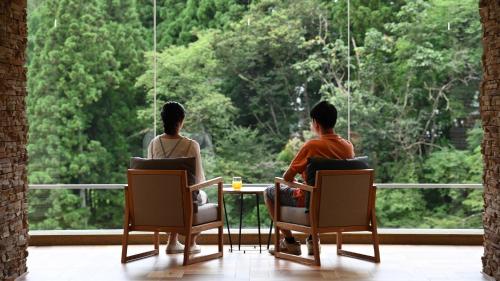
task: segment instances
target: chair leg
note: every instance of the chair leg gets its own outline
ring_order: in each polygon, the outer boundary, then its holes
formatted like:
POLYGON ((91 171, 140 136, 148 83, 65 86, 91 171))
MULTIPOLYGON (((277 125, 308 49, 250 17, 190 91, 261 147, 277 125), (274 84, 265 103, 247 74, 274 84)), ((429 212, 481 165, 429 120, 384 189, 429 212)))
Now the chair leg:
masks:
POLYGON ((155 232, 153 236, 154 248, 154 250, 149 251, 129 256, 127 256, 128 245, 129 231, 128 229, 124 229, 124 233, 122 239, 122 253, 121 262, 124 263, 148 257, 157 256, 159 253, 159 236, 158 232, 155 232))
POLYGON ((127 228, 124 228, 124 232, 122 238, 122 250, 121 263, 126 263, 127 261, 128 240, 129 232, 127 228))
POLYGON ((374 250, 374 256, 370 256, 353 252, 344 250, 342 250, 342 238, 341 233, 337 233, 337 253, 338 255, 350 257, 368 261, 378 263, 380 262, 380 258, 378 246, 379 246, 378 237, 377 233, 376 228, 373 228, 372 233, 372 239, 374 250))
POLYGON ((378 234, 377 232, 377 228, 375 227, 372 232, 372 239, 374 250, 374 254, 375 262, 378 263, 380 262, 379 242, 378 234))
POLYGON ((320 266, 321 264, 320 257, 319 240, 319 235, 318 233, 314 233, 312 234, 313 242, 313 249, 315 265, 320 266))
POLYGON ((337 254, 339 255, 342 249, 342 234, 341 232, 337 232, 336 234, 337 254))
POLYGON ((223 226, 220 226, 218 229, 218 249, 220 253, 223 253, 223 226))
POLYGON ((191 231, 188 231, 186 234, 185 238, 184 253, 183 266, 187 265, 189 261, 189 255, 190 255, 189 251, 191 243, 192 238, 192 234, 191 231))
POLYGON ((380 262, 379 243, 378 232, 376 216, 375 212, 375 208, 373 208, 371 214, 372 235, 373 247, 374 245, 375 262, 379 263, 380 262))
MULTIPOLYGON (((317 235, 313 235, 312 233, 308 233, 306 234, 311 234, 313 236, 313 244, 314 258, 308 258, 300 256, 289 254, 285 252, 276 251, 276 249, 274 254, 276 258, 283 259, 295 262, 298 262, 306 265, 315 266, 320 266, 321 264, 320 260, 319 245, 319 238, 317 235)), ((278 245, 278 246, 274 246, 276 247, 280 247, 279 246, 275 240, 275 245, 278 245)), ((277 242, 279 240, 279 236, 275 236, 278 237, 277 242)))
POLYGON ((154 245, 154 249, 158 251, 159 251, 159 233, 157 230, 154 234, 153 241, 154 245))
MULTIPOLYGON (((191 236, 187 236, 185 242, 184 259, 183 266, 184 266, 196 263, 201 262, 212 260, 218 258, 223 257, 223 230, 224 226, 222 222, 217 228, 218 228, 218 251, 215 253, 204 255, 190 256, 189 251, 189 246, 193 238, 187 238, 191 236)), ((192 237, 192 233, 188 233, 187 235, 191 235, 192 237)))
MULTIPOLYGON (((275 258, 284 259, 295 262, 298 262, 307 265, 316 266, 320 266, 319 249, 319 237, 313 235, 313 247, 315 249, 314 254, 315 252, 314 258, 307 258, 300 256, 290 254, 285 252, 281 252, 279 244, 280 240, 280 229, 275 222, 275 239, 274 243, 275 247, 275 251, 274 254, 275 258), (314 240, 315 238, 316 244, 314 244, 314 240)), ((313 233, 307 232, 308 235, 313 233)))
POLYGON ((274 247, 275 245, 274 249, 275 253, 278 252, 280 252, 279 244, 280 242, 280 232, 279 228, 275 223, 275 236, 274 247))

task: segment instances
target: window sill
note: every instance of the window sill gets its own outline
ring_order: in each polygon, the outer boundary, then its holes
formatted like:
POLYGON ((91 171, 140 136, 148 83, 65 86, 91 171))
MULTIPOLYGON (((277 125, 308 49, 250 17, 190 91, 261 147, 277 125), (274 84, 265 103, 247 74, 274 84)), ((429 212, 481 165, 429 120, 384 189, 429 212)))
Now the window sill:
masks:
MULTIPOLYGON (((378 231, 381 244, 433 245, 482 245, 484 233, 482 229, 384 229, 382 228, 378 231)), ((114 245, 121 244, 122 230, 118 229, 111 229, 109 230, 33 230, 29 232, 30 236, 30 246, 36 246, 75 245, 114 245)), ((367 232, 360 232, 356 233, 347 233, 343 234, 343 239, 344 243, 353 244, 363 244, 370 243, 370 234, 367 232)), ((131 244, 147 244, 151 243, 151 234, 146 232, 131 232, 130 239, 131 244)), ((242 229, 242 244, 258 244, 258 233, 257 229, 242 229)), ((198 240, 200 244, 216 244, 217 238, 217 234, 216 230, 202 232, 198 240)), ((323 244, 335 244, 336 234, 325 234, 320 236, 323 244)), ((269 232, 269 228, 261 228, 261 238, 262 244, 267 244, 267 240, 269 232)), ((233 243, 237 243, 238 239, 238 229, 231 229, 231 236, 233 243)), ((165 233, 161 237, 162 244, 167 241, 167 237, 165 233)), ((224 233, 224 243, 229 244, 227 233, 224 233)), ((304 239, 306 234, 297 233, 298 239, 304 239)))

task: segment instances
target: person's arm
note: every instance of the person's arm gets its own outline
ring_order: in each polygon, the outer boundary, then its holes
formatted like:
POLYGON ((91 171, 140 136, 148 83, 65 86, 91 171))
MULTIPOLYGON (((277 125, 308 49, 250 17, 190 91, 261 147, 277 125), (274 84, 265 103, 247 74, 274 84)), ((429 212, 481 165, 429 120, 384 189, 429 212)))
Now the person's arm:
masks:
POLYGON ((283 176, 283 178, 285 181, 292 182, 295 180, 295 175, 298 173, 294 171, 289 167, 285 172, 283 176))
POLYGON ((196 142, 194 142, 193 146, 195 158, 196 166, 196 177, 197 183, 203 182, 207 179, 205 179, 204 171, 202 165, 200 148, 199 144, 196 142))
POLYGON ((355 153, 353 144, 350 142, 349 141, 350 147, 349 146, 350 152, 350 154, 352 159, 355 158, 355 153))
POLYGON ((148 159, 152 159, 153 157, 153 153, 152 148, 154 139, 152 140, 151 140, 148 146, 147 153, 147 157, 148 159))
POLYGON ((292 161, 286 172, 284 173, 283 177, 285 181, 293 182, 297 174, 302 173, 306 168, 307 164, 308 146, 306 142, 301 148, 292 161))

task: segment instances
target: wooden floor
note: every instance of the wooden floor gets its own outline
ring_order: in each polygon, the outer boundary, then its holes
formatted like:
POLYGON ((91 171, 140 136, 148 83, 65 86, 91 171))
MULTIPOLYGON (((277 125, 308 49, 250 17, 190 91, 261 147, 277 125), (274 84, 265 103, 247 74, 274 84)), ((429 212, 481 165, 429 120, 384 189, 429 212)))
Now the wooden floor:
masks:
MULTIPOLYGON (((307 266, 276 259, 265 251, 260 255, 258 251, 236 252, 230 253, 227 246, 222 259, 202 263, 185 267, 182 266, 182 255, 166 255, 164 245, 159 256, 128 263, 124 266, 120 262, 120 246, 73 246, 29 247, 28 274, 18 280, 92 280, 170 280, 174 279, 187 280, 298 280, 302 281, 317 280, 433 280, 456 280, 489 280, 481 274, 481 263, 482 247, 474 246, 417 246, 381 245, 381 264, 376 264, 345 257, 340 257, 335 254, 335 245, 322 245, 322 267, 307 266)), ((346 249, 370 253, 371 248, 367 245, 346 245, 346 249)), ((132 255, 136 251, 151 249, 146 246, 131 246, 129 251, 132 255)), ((215 251, 215 246, 202 246, 204 251, 215 251)), ((303 245, 303 252, 307 251, 303 245)))

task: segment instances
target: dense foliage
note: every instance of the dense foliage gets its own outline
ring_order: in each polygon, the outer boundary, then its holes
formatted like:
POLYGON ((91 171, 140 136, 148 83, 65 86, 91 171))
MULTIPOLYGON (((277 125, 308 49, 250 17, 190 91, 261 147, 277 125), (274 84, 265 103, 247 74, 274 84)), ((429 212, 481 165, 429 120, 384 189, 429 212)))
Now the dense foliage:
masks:
MULTIPOLYGON (((481 129, 476 127, 478 85, 480 77, 480 24, 475 1, 428 0, 408 1, 352 1, 351 42, 347 41, 346 1, 311 0, 303 1, 281 0, 240 1, 234 0, 158 0, 157 4, 158 72, 157 93, 158 105, 170 99, 184 103, 188 112, 184 133, 201 143, 206 176, 242 176, 247 183, 271 182, 273 177, 281 174, 303 142, 311 138, 308 113, 313 104, 322 99, 330 100, 340 109, 336 132, 347 138, 348 91, 350 93, 351 121, 351 138, 357 155, 367 155, 376 171, 377 182, 480 183, 482 170, 480 151, 481 129), (460 147, 460 140, 469 145, 460 147)), ((129 156, 144 156, 144 148, 153 135, 152 3, 146 0, 85 1, 67 0, 31 0, 29 8, 29 82, 28 116, 30 123, 30 183, 123 183, 129 156)), ((377 203, 379 225, 388 227, 480 227, 481 191, 451 189, 418 190, 380 190, 377 203)), ((32 228, 50 229, 83 228, 117 228, 121 226, 122 193, 114 191, 35 190, 31 192, 30 207, 32 228)), ((254 198, 248 197, 244 217, 246 225, 255 225, 254 198)), ((233 226, 237 217, 237 199, 228 197, 226 201, 233 226)))

